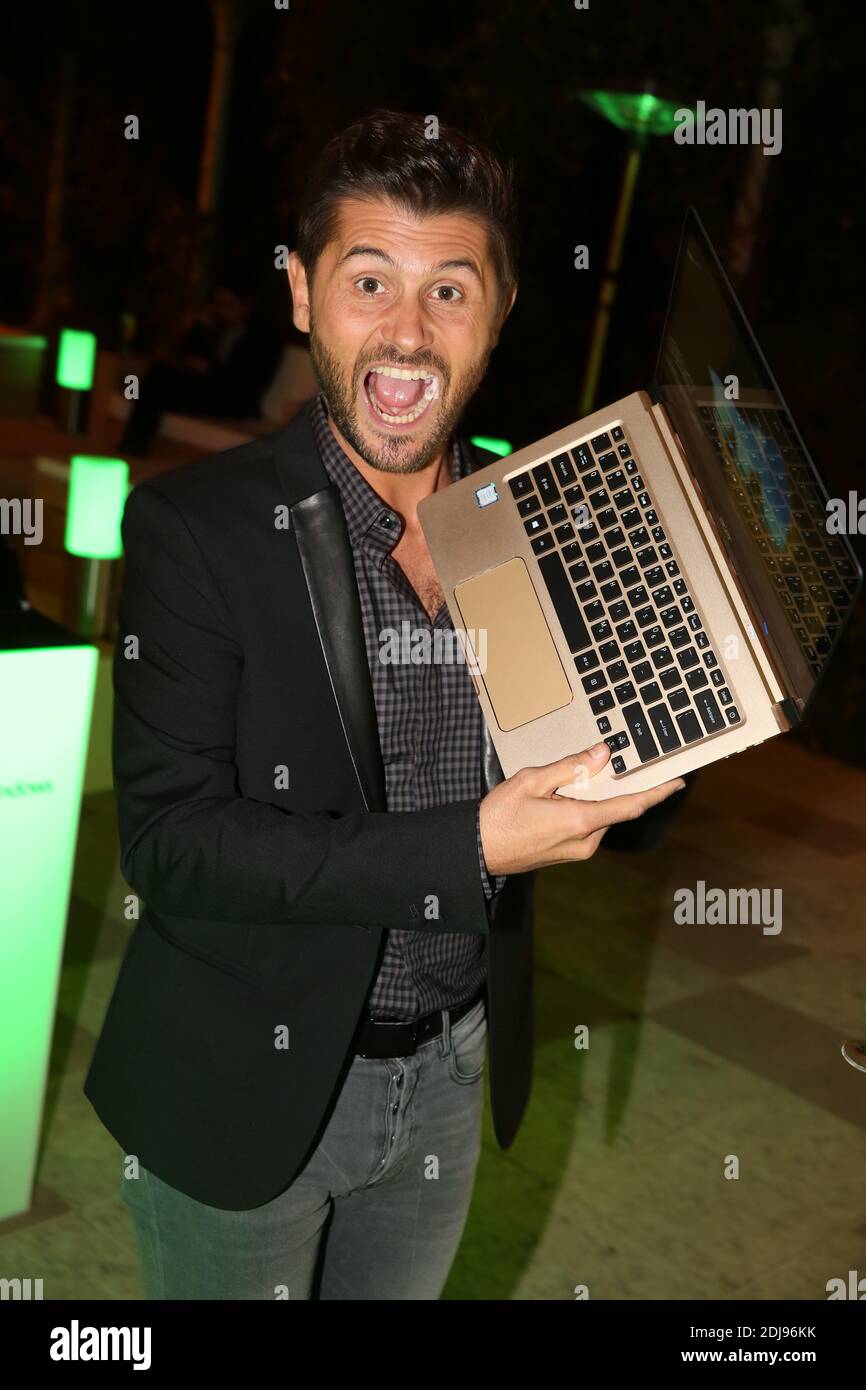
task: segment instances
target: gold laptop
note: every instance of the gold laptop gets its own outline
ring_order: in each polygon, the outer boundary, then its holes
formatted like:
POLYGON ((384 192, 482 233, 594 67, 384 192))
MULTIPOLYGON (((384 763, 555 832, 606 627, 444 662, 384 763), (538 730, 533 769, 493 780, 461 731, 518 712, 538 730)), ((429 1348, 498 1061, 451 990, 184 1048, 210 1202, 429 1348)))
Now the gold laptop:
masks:
POLYGON ((559 791, 596 800, 651 787, 788 730, 801 720, 859 593, 863 574, 847 538, 828 531, 827 493, 694 208, 686 216, 653 384, 438 492, 419 505, 419 516, 504 773, 549 763, 606 738, 613 755, 600 774, 559 791))

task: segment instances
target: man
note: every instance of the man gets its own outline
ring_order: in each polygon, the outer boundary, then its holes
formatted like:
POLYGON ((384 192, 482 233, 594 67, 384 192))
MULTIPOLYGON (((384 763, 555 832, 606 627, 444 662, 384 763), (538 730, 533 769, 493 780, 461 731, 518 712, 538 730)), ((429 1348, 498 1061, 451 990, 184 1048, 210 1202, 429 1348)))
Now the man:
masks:
POLYGON ((684 784, 594 804, 553 795, 583 768, 595 773, 610 755, 605 744, 504 781, 464 664, 398 664, 384 659, 389 631, 448 631, 447 609, 416 516, 418 501, 486 460, 454 433, 515 298, 514 207, 509 180, 493 156, 450 129, 427 141, 422 119, 382 111, 352 126, 328 146, 312 179, 289 269, 296 325, 308 333, 322 396, 279 434, 154 480, 132 492, 123 522, 127 567, 116 668, 115 763, 123 872, 147 905, 127 950, 85 1090, 125 1153, 123 1192, 135 1219, 151 1298, 435 1299, 442 1289, 465 1223, 479 1151, 485 1038, 489 1028, 493 1125, 502 1148, 514 1141, 529 1095, 531 1066, 531 869, 593 855, 608 825, 634 818, 684 784))
POLYGON ((143 379, 139 398, 133 404, 119 449, 125 453, 146 456, 164 412, 172 410, 202 416, 247 418, 259 416, 260 400, 278 366, 282 350, 279 332, 256 306, 256 296, 243 281, 234 280, 217 288, 209 305, 198 315, 183 339, 176 359, 155 361, 143 379))

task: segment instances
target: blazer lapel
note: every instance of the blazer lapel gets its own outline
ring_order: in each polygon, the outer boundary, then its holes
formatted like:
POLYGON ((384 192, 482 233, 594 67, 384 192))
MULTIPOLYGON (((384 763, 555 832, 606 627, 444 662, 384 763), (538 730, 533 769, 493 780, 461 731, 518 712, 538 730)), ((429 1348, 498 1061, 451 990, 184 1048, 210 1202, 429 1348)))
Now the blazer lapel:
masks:
POLYGON ((343 729, 367 809, 376 812, 386 810, 386 788, 372 684, 370 678, 356 576, 344 515, 337 490, 330 484, 325 488, 295 503, 291 510, 291 519, 316 625, 343 729))
POLYGON ((366 808, 372 811, 386 811, 385 777, 353 559, 345 519, 337 490, 331 484, 316 447, 310 418, 312 406, 307 404, 272 441, 280 489, 286 502, 322 651, 346 741, 366 808))

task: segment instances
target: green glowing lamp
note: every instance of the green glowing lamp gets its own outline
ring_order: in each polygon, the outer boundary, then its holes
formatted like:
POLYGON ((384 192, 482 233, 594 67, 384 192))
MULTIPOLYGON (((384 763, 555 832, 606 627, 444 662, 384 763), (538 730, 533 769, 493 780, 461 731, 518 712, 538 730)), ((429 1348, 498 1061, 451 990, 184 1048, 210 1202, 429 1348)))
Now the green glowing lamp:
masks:
POLYGON ((94 335, 87 331, 65 328, 60 334, 56 374, 57 384, 67 389, 81 391, 89 391, 92 387, 97 341, 94 335))
POLYGON ((596 90, 581 93, 581 100, 618 128, 633 133, 663 136, 672 134, 677 125, 675 118, 676 113, 685 109, 682 105, 660 97, 649 91, 637 92, 625 92, 596 90))
POLYGON ((581 416, 589 415, 593 411, 617 284, 625 238, 644 145, 648 136, 671 136, 677 127, 676 114, 692 108, 656 94, 653 81, 646 81, 640 90, 592 90, 578 94, 583 102, 629 136, 629 145, 612 226, 591 334, 580 400, 581 416))
POLYGON ((75 454, 70 461, 71 470, 64 545, 68 553, 90 559, 115 559, 122 554, 120 524, 129 487, 129 470, 126 460, 75 454))
POLYGON ((470 442, 474 445, 485 449, 501 457, 509 456, 513 451, 513 445, 509 442, 503 439, 478 435, 472 437, 470 442))

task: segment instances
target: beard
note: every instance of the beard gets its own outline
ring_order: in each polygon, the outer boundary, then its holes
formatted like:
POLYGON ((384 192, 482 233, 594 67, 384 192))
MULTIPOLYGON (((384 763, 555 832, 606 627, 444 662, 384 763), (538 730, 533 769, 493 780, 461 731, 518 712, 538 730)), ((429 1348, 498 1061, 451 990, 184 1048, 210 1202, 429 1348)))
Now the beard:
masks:
POLYGON ((309 339, 312 366, 333 423, 358 455, 371 467, 387 473, 409 474, 421 471, 432 463, 446 446, 461 415, 483 379, 493 348, 487 347, 480 358, 459 378, 453 378, 447 364, 433 353, 422 351, 407 359, 393 350, 367 353, 357 360, 350 380, 338 360, 319 336, 311 312, 309 339), (368 370, 374 363, 435 372, 439 375, 440 394, 428 409, 436 409, 432 430, 419 442, 411 434, 391 435, 375 431, 377 442, 371 442, 362 431, 359 413, 365 408, 359 402, 368 370))

